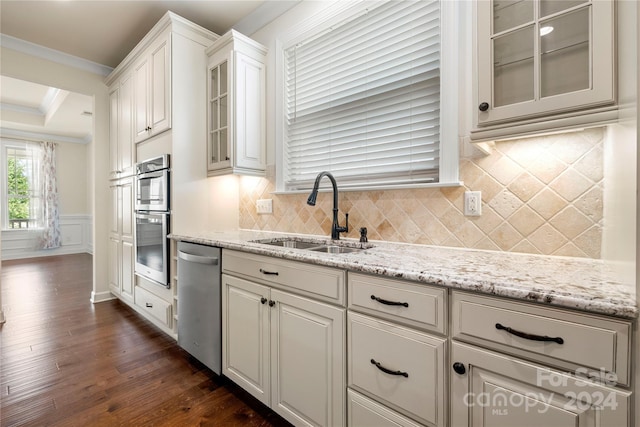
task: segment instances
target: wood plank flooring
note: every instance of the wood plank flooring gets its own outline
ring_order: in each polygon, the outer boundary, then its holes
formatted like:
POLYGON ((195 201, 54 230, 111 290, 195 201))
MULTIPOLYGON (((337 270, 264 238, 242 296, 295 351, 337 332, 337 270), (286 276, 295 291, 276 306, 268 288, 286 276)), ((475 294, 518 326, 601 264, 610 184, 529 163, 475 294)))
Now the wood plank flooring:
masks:
POLYGON ((2 265, 2 301, 7 321, 0 328, 0 426, 290 426, 287 422, 224 377, 217 376, 179 347, 176 343, 124 304, 116 300, 95 304, 89 302, 92 276, 92 257, 86 253, 24 260, 5 261, 2 265))

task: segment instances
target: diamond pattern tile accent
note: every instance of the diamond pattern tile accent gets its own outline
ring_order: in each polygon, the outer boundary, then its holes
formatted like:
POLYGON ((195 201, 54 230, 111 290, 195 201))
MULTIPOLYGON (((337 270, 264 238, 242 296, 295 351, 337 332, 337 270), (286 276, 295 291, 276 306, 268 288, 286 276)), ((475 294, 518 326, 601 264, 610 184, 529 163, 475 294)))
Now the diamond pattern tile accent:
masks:
MULTIPOLYGON (((358 238, 360 227, 367 227, 369 239, 552 255, 595 258, 601 257, 603 202, 603 147, 604 129, 599 129, 496 143, 494 153, 485 157, 461 160, 460 171, 464 187, 350 192, 340 192, 340 223, 344 224, 344 213, 349 212, 350 231, 347 237, 358 238), (463 212, 463 195, 466 190, 482 191, 483 215, 479 217, 464 217, 463 212)), ((306 205, 306 194, 275 194, 275 178, 249 179, 240 186, 240 228, 329 235, 331 226, 332 198, 330 193, 320 193, 316 208, 306 205), (254 201, 262 198, 273 198, 274 215, 257 215, 254 201)))

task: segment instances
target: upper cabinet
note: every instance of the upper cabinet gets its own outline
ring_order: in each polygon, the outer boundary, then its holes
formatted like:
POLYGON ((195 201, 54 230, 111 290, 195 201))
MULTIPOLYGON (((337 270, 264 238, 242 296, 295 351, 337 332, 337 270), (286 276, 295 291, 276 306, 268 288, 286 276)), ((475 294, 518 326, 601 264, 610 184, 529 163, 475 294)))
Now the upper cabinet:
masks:
MULTIPOLYGON (((129 132, 134 154, 135 144, 178 126, 178 133, 185 141, 197 139, 188 131, 205 119, 204 107, 193 107, 194 103, 201 103, 202 94, 194 98, 193 88, 201 88, 194 81, 205 70, 206 58, 205 49, 211 45, 219 36, 171 12, 167 12, 105 80, 111 90, 112 117, 114 108, 126 96, 126 106, 121 106, 120 122, 111 120, 111 139, 114 140, 116 134, 129 132), (128 86, 124 95, 122 85, 126 81, 128 86), (122 128, 123 122, 128 128, 122 128)), ((112 169, 116 170, 116 162, 112 159, 112 169)), ((116 152, 112 146, 112 153, 116 152)))
POLYGON ((266 48, 234 30, 231 30, 214 43, 207 51, 208 59, 207 75, 208 113, 207 168, 209 176, 233 173, 251 175, 264 175, 265 167, 265 64, 266 48))
POLYGON ((610 0, 492 0, 477 2, 476 19, 476 53, 475 128, 472 132, 472 140, 496 139, 541 131, 564 129, 615 119, 616 113, 614 1, 610 0))
POLYGON ((139 142, 171 128, 170 58, 171 52, 171 33, 167 31, 156 39, 142 55, 138 62, 134 65, 135 87, 134 107, 135 123, 135 141, 139 142))
POLYGON ((132 129, 133 117, 133 78, 131 74, 125 74, 118 80, 113 83, 110 88, 110 179, 116 179, 134 174, 134 165, 136 160, 132 129))

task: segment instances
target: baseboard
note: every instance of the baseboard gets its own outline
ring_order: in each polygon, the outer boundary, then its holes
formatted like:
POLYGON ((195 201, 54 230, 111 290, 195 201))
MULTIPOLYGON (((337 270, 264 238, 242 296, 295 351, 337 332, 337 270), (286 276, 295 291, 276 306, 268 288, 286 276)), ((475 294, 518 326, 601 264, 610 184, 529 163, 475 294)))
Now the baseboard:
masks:
POLYGON ((51 256, 66 255, 82 253, 92 253, 85 249, 78 250, 74 248, 70 249, 66 249, 63 247, 60 248, 43 250, 24 251, 20 253, 16 254, 6 254, 2 256, 2 261, 11 260, 33 258, 46 257, 51 256))
POLYGON ((92 291, 90 301, 94 304, 111 300, 116 299, 116 298, 110 291, 106 291, 98 292, 92 291))

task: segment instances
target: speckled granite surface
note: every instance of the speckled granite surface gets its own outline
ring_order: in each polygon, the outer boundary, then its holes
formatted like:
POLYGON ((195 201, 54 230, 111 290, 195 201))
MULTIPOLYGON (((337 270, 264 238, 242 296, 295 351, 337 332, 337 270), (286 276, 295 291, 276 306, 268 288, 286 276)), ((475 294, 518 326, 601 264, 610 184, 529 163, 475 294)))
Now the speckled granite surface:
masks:
MULTIPOLYGON (((208 232, 195 235, 170 235, 173 239, 228 248, 258 254, 398 278, 487 294, 514 298, 551 305, 628 318, 638 317, 638 311, 634 285, 616 280, 613 270, 603 261, 578 258, 555 257, 394 243, 372 241, 374 247, 357 252, 336 254, 323 253, 302 249, 277 247, 251 241, 293 237, 306 240, 329 241, 327 237, 239 230, 232 232, 208 232)), ((343 245, 358 246, 357 240, 346 239, 338 241, 343 245)))

